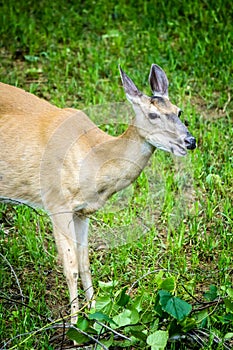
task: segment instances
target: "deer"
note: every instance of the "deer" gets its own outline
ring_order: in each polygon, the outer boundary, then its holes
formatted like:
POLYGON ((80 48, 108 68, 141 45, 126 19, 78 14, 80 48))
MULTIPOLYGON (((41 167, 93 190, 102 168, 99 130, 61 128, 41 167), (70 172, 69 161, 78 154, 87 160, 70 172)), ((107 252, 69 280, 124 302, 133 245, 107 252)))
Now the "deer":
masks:
POLYGON ((88 248, 88 234, 89 216, 103 206, 108 199, 115 193, 130 185, 140 174, 147 164, 155 149, 160 149, 182 157, 186 155, 188 150, 196 149, 196 141, 180 118, 181 109, 170 102, 168 92, 169 81, 163 69, 156 64, 152 64, 149 75, 149 82, 153 95, 149 96, 142 93, 119 65, 120 76, 126 97, 133 107, 135 116, 124 133, 118 136, 111 136, 100 129, 83 111, 70 108, 59 108, 45 100, 16 87, 0 83, 0 201, 11 201, 44 209, 52 221, 53 233, 58 253, 61 260, 68 287, 71 309, 71 324, 77 323, 79 307, 78 294, 78 281, 80 277, 88 303, 94 306, 94 293, 91 275, 88 248))

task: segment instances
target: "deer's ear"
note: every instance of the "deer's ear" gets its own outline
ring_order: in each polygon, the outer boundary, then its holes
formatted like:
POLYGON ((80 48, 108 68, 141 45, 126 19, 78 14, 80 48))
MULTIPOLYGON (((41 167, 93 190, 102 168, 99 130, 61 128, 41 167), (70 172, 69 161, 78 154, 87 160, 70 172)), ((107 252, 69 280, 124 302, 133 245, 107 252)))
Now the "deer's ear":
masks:
POLYGON ((119 65, 119 68, 122 82, 126 95, 126 97, 131 101, 136 97, 138 97, 142 95, 142 94, 138 89, 134 83, 126 74, 121 68, 119 65))
POLYGON ((169 83, 166 75, 162 68, 155 64, 152 64, 149 76, 149 81, 152 91, 154 95, 159 94, 164 95, 168 97, 168 89, 169 83))

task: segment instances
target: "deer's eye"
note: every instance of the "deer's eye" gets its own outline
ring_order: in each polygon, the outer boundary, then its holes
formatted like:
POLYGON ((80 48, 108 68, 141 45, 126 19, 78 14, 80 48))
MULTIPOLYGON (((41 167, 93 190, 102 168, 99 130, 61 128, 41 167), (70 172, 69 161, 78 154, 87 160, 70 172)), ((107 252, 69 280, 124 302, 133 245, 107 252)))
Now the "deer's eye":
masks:
POLYGON ((156 119, 161 117, 157 114, 155 113, 149 113, 148 115, 150 119, 156 119))
POLYGON ((180 118, 182 114, 182 112, 184 111, 180 110, 178 112, 178 117, 180 118))

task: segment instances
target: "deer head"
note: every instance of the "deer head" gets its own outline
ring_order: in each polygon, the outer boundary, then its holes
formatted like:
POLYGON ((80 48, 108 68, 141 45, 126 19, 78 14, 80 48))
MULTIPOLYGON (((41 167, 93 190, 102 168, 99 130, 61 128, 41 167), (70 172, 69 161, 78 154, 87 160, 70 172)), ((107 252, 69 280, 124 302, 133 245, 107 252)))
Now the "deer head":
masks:
POLYGON ((188 150, 195 149, 196 145, 195 138, 191 135, 186 127, 180 120, 181 110, 170 102, 168 94, 168 87, 169 83, 165 73, 157 64, 152 64, 149 76, 149 82, 153 93, 153 97, 146 96, 138 89, 134 83, 124 72, 121 68, 119 68, 124 89, 128 100, 132 103, 136 116, 133 124, 137 129, 140 136, 146 140, 151 145, 159 149, 170 152, 177 156, 185 156, 188 150))

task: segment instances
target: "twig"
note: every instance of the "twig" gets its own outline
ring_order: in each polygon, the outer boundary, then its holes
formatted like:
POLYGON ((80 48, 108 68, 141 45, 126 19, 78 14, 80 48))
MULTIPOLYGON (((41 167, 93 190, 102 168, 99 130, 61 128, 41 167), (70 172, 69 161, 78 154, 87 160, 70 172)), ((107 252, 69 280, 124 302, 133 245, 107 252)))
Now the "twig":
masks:
POLYGON ((2 344, 4 344, 3 347, 0 348, 0 350, 2 350, 6 349, 6 346, 12 342, 14 340, 20 337, 34 333, 36 331, 30 331, 32 332, 28 332, 20 334, 17 335, 12 338, 5 343, 2 344))
POLYGON ((182 286, 183 288, 188 295, 198 303, 200 304, 204 304, 203 303, 189 292, 187 288, 183 285, 182 286))
POLYGON ((216 334, 209 330, 205 330, 204 328, 199 328, 201 329, 195 329, 187 334, 195 339, 194 337, 198 337, 202 343, 203 344, 198 344, 203 346, 206 341, 201 338, 201 336, 209 338, 210 335, 214 336, 213 337, 213 341, 218 344, 222 342, 222 346, 223 345, 225 349, 229 350, 233 349, 226 344, 226 342, 223 342, 221 338, 219 338, 216 334))
POLYGON ((101 322, 95 320, 96 323, 100 325, 104 328, 108 329, 110 331, 114 334, 126 340, 132 341, 131 340, 131 339, 122 334, 121 334, 118 332, 114 330, 110 327, 106 325, 101 322))
MULTIPOLYGON (((52 329, 63 328, 63 324, 59 324, 57 325, 45 327, 35 330, 27 332, 20 334, 17 335, 12 338, 5 343, 3 348, 0 349, 0 350, 4 350, 8 344, 9 344, 14 340, 20 337, 26 336, 35 335, 40 332, 52 329)), ((15 349, 19 346, 17 344, 16 346, 13 346, 8 350, 15 349)), ((69 326, 65 327, 67 328, 71 327, 69 326)), ((22 344, 24 341, 21 343, 22 344)))
POLYGON ((25 300, 20 284, 18 278, 12 266, 5 256, 4 255, 0 253, 0 255, 10 268, 12 273, 13 273, 14 276, 19 289, 20 294, 22 299, 22 302, 24 302, 24 298, 25 300))
POLYGON ((13 303, 15 303, 26 307, 37 314, 39 317, 44 319, 50 322, 54 322, 53 320, 39 313, 38 312, 37 310, 31 307, 23 302, 15 300, 16 299, 11 299, 7 297, 5 297, 1 295, 0 294, 0 299, 3 299, 13 303))
MULTIPOLYGON (((65 325, 64 322, 61 324, 55 324, 53 325, 51 324, 46 327, 46 326, 36 330, 30 332, 19 334, 16 336, 12 338, 7 342, 5 343, 3 348, 2 349, 2 350, 15 339, 26 335, 32 337, 30 336, 35 335, 43 331, 54 329, 62 328, 65 329, 74 329, 78 332, 86 336, 90 339, 95 343, 96 343, 103 348, 101 349, 108 350, 108 348, 103 344, 89 334, 74 326, 75 325, 66 324, 65 325)), ((21 343, 11 347, 9 350, 12 350, 18 348, 18 346, 23 344, 29 338, 25 339, 21 342, 21 343)))
MULTIPOLYGON (((212 306, 215 306, 215 309, 219 304, 223 303, 223 298, 219 297, 217 300, 206 302, 202 302, 198 301, 199 304, 203 304, 201 306, 197 307, 198 308, 192 310, 192 313, 197 312, 203 310, 212 306)), ((215 310, 214 308, 213 312, 211 312, 212 314, 215 310)))
POLYGON ((188 333, 188 337, 195 341, 197 343, 199 343, 197 344, 201 347, 204 345, 205 341, 199 336, 195 330, 192 330, 192 331, 188 333))
POLYGON ((14 205, 24 205, 28 207, 34 211, 37 215, 42 216, 38 211, 38 210, 34 208, 34 207, 27 203, 23 201, 18 200, 10 198, 0 197, 0 202, 7 204, 14 205))
POLYGON ((98 340, 97 339, 93 337, 89 334, 74 326, 75 325, 70 325, 72 326, 69 326, 69 328, 77 330, 78 332, 86 336, 93 341, 95 342, 93 343, 100 345, 104 350, 108 350, 108 348, 98 340))

